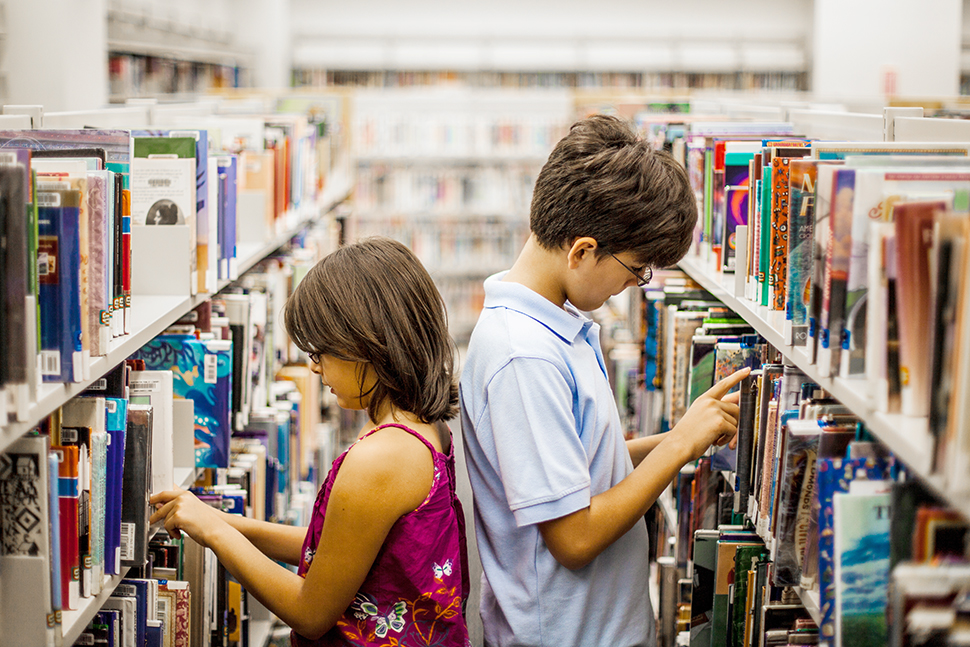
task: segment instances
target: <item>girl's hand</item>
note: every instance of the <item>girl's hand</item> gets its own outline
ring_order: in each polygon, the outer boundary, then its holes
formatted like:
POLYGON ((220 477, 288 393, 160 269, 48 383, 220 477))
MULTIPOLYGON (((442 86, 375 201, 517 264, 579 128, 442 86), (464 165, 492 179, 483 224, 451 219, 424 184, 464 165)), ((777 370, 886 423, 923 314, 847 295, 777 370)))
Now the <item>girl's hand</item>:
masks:
POLYGON ((209 546, 207 539, 215 529, 226 523, 216 509, 202 502, 191 492, 178 488, 155 494, 150 499, 150 504, 156 508, 150 519, 150 524, 164 520, 164 527, 174 539, 180 537, 182 532, 186 533, 194 540, 204 546, 209 546))

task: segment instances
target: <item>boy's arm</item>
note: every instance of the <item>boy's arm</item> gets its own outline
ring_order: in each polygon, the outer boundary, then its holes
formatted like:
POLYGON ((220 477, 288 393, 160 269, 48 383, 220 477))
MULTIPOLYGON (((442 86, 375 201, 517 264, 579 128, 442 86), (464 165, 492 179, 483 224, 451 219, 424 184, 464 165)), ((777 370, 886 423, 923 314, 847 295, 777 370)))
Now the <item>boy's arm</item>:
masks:
MULTIPOLYGON (((749 373, 749 369, 744 369, 722 380, 694 402, 680 422, 644 455, 632 473, 612 488, 591 498, 589 506, 560 518, 540 523, 539 529, 552 555, 568 569, 581 569, 635 525, 685 464, 699 457, 713 444, 723 444, 731 440, 737 432, 739 409, 733 397, 725 398, 729 390, 749 373)), ((635 447, 639 452, 650 444, 642 443, 635 447)))

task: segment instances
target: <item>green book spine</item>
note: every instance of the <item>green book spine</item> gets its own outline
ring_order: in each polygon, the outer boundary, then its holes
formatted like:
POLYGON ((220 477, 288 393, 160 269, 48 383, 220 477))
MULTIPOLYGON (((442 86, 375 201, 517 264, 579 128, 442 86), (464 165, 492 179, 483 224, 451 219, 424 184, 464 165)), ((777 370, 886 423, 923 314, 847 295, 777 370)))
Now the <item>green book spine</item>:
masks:
POLYGON ((769 289, 768 275, 770 256, 771 218, 771 183, 772 169, 769 165, 763 168, 761 204, 761 232, 759 266, 760 305, 768 306, 769 289))

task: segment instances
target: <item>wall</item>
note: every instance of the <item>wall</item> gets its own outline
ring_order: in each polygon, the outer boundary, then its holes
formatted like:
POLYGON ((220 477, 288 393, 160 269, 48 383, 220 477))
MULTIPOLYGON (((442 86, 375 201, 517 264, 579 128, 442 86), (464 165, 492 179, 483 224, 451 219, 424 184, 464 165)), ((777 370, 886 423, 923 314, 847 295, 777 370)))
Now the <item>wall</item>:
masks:
POLYGON ((912 97, 951 96, 959 93, 959 79, 963 4, 962 0, 928 0, 921 2, 906 0, 814 0, 814 62, 812 87, 816 96, 831 100, 847 100, 895 95, 912 97))
POLYGON ((41 104, 47 112, 98 108, 107 103, 107 62, 105 13, 107 0, 13 0, 5 3, 5 36, 1 43, 0 71, 5 81, 3 102, 9 104, 41 104))
POLYGON ((806 70, 807 52, 811 42, 812 0, 723 2, 715 0, 684 0, 676 3, 653 0, 609 0, 594 4, 577 0, 544 0, 525 3, 517 0, 467 0, 458 4, 435 0, 415 0, 406 3, 389 0, 357 0, 345 3, 332 0, 292 0, 294 64, 335 69, 430 69, 530 71, 539 70, 575 71, 580 70, 641 71, 806 70))

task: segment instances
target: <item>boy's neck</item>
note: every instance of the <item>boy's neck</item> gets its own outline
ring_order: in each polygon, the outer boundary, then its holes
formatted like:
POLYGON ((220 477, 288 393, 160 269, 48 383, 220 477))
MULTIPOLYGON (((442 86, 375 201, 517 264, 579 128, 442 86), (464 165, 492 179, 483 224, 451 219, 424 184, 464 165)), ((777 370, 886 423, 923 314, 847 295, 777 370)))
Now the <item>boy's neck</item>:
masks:
POLYGON ((561 250, 548 250, 540 245, 531 233, 528 239, 514 264, 503 279, 504 281, 518 283, 527 287, 562 309, 567 299, 562 273, 566 267, 566 252, 561 250))

